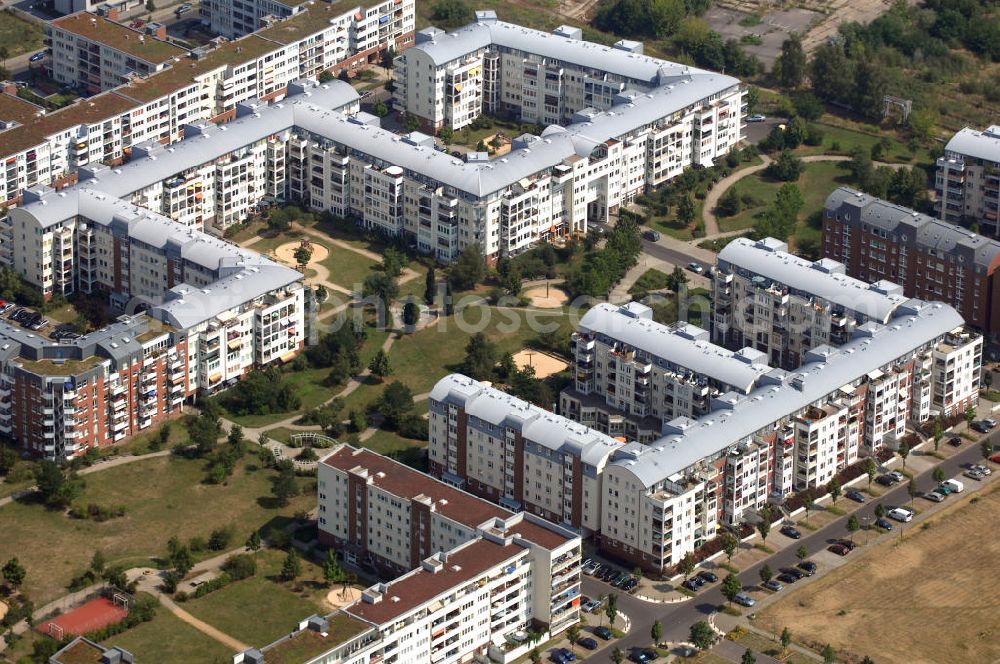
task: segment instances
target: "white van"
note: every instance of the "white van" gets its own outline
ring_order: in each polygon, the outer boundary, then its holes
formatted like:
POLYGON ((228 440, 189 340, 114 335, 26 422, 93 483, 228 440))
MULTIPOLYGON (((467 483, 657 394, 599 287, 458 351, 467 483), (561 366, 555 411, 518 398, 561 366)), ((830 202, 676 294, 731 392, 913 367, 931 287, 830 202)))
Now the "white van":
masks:
POLYGON ((905 523, 911 521, 913 517, 913 513, 909 510, 897 507, 889 511, 887 515, 894 520, 905 523))
POLYGON ((943 482, 943 484, 953 489, 954 493, 960 493, 964 491, 964 484, 960 480, 954 479, 950 479, 943 482))

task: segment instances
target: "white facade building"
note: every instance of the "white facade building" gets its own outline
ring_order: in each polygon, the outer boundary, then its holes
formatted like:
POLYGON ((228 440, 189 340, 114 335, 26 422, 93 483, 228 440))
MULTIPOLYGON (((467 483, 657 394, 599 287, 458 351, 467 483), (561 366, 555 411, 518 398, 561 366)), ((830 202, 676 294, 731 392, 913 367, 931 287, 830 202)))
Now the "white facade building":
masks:
POLYGON ((975 220, 984 235, 996 237, 1000 234, 1000 134, 1000 125, 993 125, 981 131, 966 127, 955 134, 946 145, 943 156, 937 159, 937 170, 935 181, 938 215, 941 220, 956 223, 966 220, 975 220))

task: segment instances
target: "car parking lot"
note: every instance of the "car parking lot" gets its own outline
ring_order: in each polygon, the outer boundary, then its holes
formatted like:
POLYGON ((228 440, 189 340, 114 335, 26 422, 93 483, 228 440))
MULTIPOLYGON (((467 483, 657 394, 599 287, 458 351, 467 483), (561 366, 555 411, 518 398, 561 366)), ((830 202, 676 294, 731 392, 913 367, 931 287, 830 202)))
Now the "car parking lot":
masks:
POLYGON ((591 576, 606 583, 613 588, 616 588, 625 592, 629 592, 635 589, 638 585, 639 579, 632 575, 616 568, 609 563, 601 562, 587 558, 581 567, 581 572, 586 575, 591 576))
POLYGON ((8 322, 15 324, 25 329, 33 331, 40 331, 48 327, 50 323, 42 314, 25 307, 20 307, 6 301, 0 300, 0 315, 5 316, 8 322))

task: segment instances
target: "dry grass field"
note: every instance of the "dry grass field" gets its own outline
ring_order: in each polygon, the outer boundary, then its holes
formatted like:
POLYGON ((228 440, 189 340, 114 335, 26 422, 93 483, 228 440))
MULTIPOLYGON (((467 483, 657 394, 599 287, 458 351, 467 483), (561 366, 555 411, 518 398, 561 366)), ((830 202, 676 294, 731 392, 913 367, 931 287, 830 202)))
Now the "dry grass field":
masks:
POLYGON ((1000 540, 997 536, 997 514, 1000 509, 1000 490, 995 486, 973 504, 966 498, 930 521, 929 527, 908 529, 901 544, 898 537, 883 543, 864 556, 838 569, 816 583, 795 592, 763 611, 756 624, 778 632, 787 625, 797 641, 819 648, 829 642, 849 661, 857 661, 866 654, 880 663, 918 664, 948 662, 996 662, 1000 657, 1000 576, 996 572, 996 561, 1000 555, 1000 540))

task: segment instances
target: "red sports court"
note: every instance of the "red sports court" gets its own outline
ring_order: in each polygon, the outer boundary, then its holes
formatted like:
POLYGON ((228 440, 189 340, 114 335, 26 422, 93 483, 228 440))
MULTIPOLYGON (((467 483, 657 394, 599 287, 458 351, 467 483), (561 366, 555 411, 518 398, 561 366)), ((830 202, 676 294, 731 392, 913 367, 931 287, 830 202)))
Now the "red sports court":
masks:
POLYGON ((114 600, 101 597, 89 601, 79 607, 59 616, 36 625, 36 629, 42 633, 61 639, 68 635, 79 636, 120 621, 128 615, 127 601, 123 595, 116 595, 114 600))

